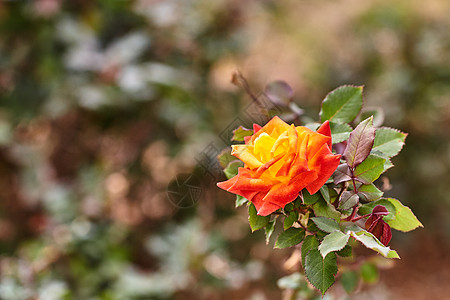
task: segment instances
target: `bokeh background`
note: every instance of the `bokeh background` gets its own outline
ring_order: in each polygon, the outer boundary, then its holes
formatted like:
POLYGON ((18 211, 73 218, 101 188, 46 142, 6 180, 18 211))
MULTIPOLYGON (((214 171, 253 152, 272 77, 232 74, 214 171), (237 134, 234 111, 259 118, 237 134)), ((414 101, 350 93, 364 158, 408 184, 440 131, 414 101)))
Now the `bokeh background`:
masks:
POLYGON ((404 150, 393 161, 396 167, 387 172, 392 188, 386 195, 399 198, 414 211, 425 227, 408 234, 396 233, 390 245, 399 252, 402 260, 387 264, 349 298, 338 285, 329 299, 444 299, 450 296, 450 68, 450 2, 446 0, 293 1, 187 0, 71 0, 0 1, 0 299, 90 299, 94 300, 131 299, 288 299, 288 294, 277 286, 277 279, 297 271, 293 249, 275 250, 265 244, 263 232, 250 233, 245 207, 235 209, 233 196, 216 188, 214 182, 225 179, 215 160, 216 153, 230 144, 229 132, 243 122, 258 121, 248 96, 229 82, 232 72, 239 68, 257 95, 269 81, 280 79, 287 81, 295 91, 295 101, 313 119, 317 119, 321 101, 329 91, 343 84, 365 85, 365 106, 382 108, 386 124, 409 133, 404 150))

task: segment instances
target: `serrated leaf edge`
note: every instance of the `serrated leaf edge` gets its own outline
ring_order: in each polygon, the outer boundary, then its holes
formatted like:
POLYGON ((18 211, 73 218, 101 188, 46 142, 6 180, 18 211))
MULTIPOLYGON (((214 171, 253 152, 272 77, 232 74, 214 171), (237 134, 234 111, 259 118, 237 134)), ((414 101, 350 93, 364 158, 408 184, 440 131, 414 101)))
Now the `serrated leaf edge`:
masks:
MULTIPOLYGON (((394 131, 398 133, 404 134, 405 135, 403 141, 402 141, 403 143, 401 147, 397 153, 395 155, 388 157, 389 160, 393 157, 397 156, 403 149, 404 145, 405 147, 405 142, 408 135, 408 133, 406 133, 398 129, 390 127, 384 126, 376 128, 375 135, 375 139, 376 137, 376 131, 379 129, 386 129, 394 131)), ((377 146, 372 146, 375 148, 381 146, 379 145, 377 146)), ((386 144, 385 142, 384 144, 380 144, 382 145, 386 144)))
MULTIPOLYGON (((330 94, 341 88, 347 87, 360 88, 361 88, 361 96, 364 100, 364 85, 359 85, 361 86, 355 85, 342 85, 334 89, 328 93, 327 94, 322 102, 325 101, 330 94)), ((319 115, 321 121, 324 122, 324 120, 322 120, 322 105, 320 110, 319 115)), ((343 106, 332 116, 327 120, 330 120, 341 110, 343 106)), ((359 115, 360 111, 356 116, 355 118, 359 115)), ((335 122, 333 123, 337 123, 339 122, 335 122)), ((362 106, 361 107, 362 109, 362 106)))
POLYGON ((388 258, 395 258, 400 259, 400 258, 398 254, 395 250, 393 250, 388 246, 383 245, 373 234, 365 230, 361 229, 360 231, 354 231, 350 230, 346 232, 355 239, 365 247, 374 251, 382 255, 383 257, 388 258), (373 248, 368 247, 354 236, 353 235, 359 236, 360 235, 365 235, 373 238, 380 246, 388 249, 387 253, 385 254, 373 248), (360 233, 362 234, 357 234, 360 233))
MULTIPOLYGON (((297 244, 285 247, 279 247, 278 242, 280 237, 283 233, 287 232, 287 230, 280 233, 279 236, 278 236, 274 246, 275 249, 283 249, 292 247, 299 244, 303 241, 305 237, 305 233, 306 231, 302 228, 296 228, 294 229, 298 229, 303 230, 303 236, 302 240, 298 243, 297 244)), ((289 240, 293 239, 291 238, 293 237, 289 238, 289 240)), ((292 228, 293 228, 293 227, 289 228, 288 229, 288 230, 292 228)))
MULTIPOLYGON (((326 292, 336 281, 336 277, 339 272, 339 267, 337 263, 336 266, 336 273, 334 274, 332 273, 335 280, 326 290, 322 292, 322 291, 311 282, 306 272, 306 268, 305 271, 305 277, 308 282, 318 290, 322 293, 322 297, 326 292)), ((316 250, 320 253, 318 249, 311 249, 305 257, 305 266, 306 264, 306 257, 311 251, 316 250)), ((324 260, 324 258, 321 259, 324 260)), ((337 260, 337 257, 336 258, 337 260)))
MULTIPOLYGON (((382 156, 370 153, 368 157, 362 162, 357 166, 359 166, 370 156, 375 156, 384 160, 383 166, 385 165, 388 160, 391 164, 392 165, 388 168, 386 169, 385 167, 384 169, 380 174, 380 176, 385 172, 391 168, 393 167, 393 165, 389 159, 389 158, 382 157, 382 156)), ((358 177, 355 173, 355 180, 356 180, 364 184, 369 184, 375 181, 376 179, 374 181, 370 182, 366 182, 359 178, 360 175, 364 174, 373 169, 373 168, 367 170, 362 173, 358 174, 358 177)), ((356 167, 354 172, 356 173, 356 167)), ((378 176, 377 180, 379 178, 378 176)), ((378 166, 377 164, 376 166, 378 166)))
POLYGON ((323 216, 315 216, 317 217, 312 217, 311 219, 318 228, 322 231, 329 233, 331 233, 335 231, 341 231, 338 229, 334 230, 330 232, 323 229, 317 224, 315 220, 318 219, 324 218, 327 219, 334 221, 338 226, 339 228, 339 224, 335 219, 323 216))
MULTIPOLYGON (((391 221, 393 220, 386 221, 391 227, 392 228, 398 231, 405 232, 409 232, 418 228, 424 228, 423 224, 420 221, 414 213, 411 208, 405 205, 399 200, 395 198, 380 198, 386 200, 390 202, 389 199, 392 199, 398 201, 401 205, 409 210, 416 219, 418 221, 419 225, 412 229, 407 231, 398 229, 393 227, 388 223, 391 221)), ((395 213, 394 218, 396 218, 397 214, 397 208, 395 213)), ((396 208, 394 204, 390 203, 392 204, 396 208)))
MULTIPOLYGON (((335 231, 331 233, 329 234, 331 234, 335 232, 339 232, 345 235, 346 237, 347 235, 347 241, 341 248, 328 252, 327 255, 332 252, 340 251, 341 250, 348 244, 348 241, 350 237, 351 236, 347 233, 345 233, 341 231, 335 231)), ((318 249, 323 258, 324 258, 324 257, 321 251, 321 247, 323 243, 324 240, 323 239, 318 248, 318 249)), ((328 235, 324 237, 324 239, 329 235, 328 233, 328 235)))

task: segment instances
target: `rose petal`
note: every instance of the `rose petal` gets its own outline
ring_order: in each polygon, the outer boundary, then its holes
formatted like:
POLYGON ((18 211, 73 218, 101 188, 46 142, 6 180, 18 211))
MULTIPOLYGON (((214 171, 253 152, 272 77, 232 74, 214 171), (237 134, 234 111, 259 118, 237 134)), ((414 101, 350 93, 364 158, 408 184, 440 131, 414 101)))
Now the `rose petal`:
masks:
POLYGON ((281 183, 275 185, 271 188, 267 194, 263 199, 264 201, 273 203, 281 207, 283 207, 288 203, 292 202, 298 195, 300 191, 317 178, 317 173, 312 170, 310 171, 306 171, 298 175, 290 181, 288 185, 281 183))
POLYGON ((267 178, 253 178, 252 175, 253 172, 248 169, 243 168, 239 168, 238 173, 237 178, 232 186, 230 186, 227 190, 234 193, 238 193, 240 190, 255 191, 261 191, 268 190, 271 186, 275 184, 274 180, 267 178))
POLYGON ((263 163, 257 159, 253 153, 253 146, 247 145, 233 145, 231 154, 233 155, 245 163, 245 165, 252 169, 258 168, 259 167, 263 165, 263 163))
POLYGON ((217 186, 222 189, 228 191, 235 183, 238 179, 238 176, 235 176, 226 181, 220 182, 217 183, 217 186))
POLYGON ((275 116, 265 125, 257 132, 253 135, 251 140, 249 144, 252 144, 255 140, 260 135, 265 132, 266 133, 276 139, 282 133, 288 130, 290 126, 282 120, 279 117, 275 116))
POLYGON ((336 169, 340 162, 340 155, 333 155, 329 149, 327 144, 323 144, 320 149, 313 158, 308 161, 308 165, 310 169, 315 170, 318 174, 318 178, 307 187, 308 193, 312 194, 316 193, 325 183, 330 177, 336 169))
POLYGON ((254 123, 253 126, 253 130, 255 135, 262 127, 259 125, 254 123))
POLYGON ((254 195, 263 191, 265 195, 265 193, 269 190, 272 183, 268 183, 268 186, 265 188, 261 188, 261 186, 257 189, 252 189, 250 184, 247 189, 239 189, 240 185, 245 185, 251 178, 250 170, 243 168, 238 168, 238 174, 232 178, 226 181, 217 183, 218 187, 225 190, 242 196, 248 199, 253 199, 254 195), (235 184, 241 181, 244 183, 235 184))
MULTIPOLYGON (((273 158, 269 161, 257 169, 255 173, 251 176, 255 178, 256 178, 261 176, 265 171, 269 169, 269 171, 271 167, 278 162, 281 161, 281 164, 284 164, 284 161, 282 160, 283 156, 283 154, 281 154, 273 158)), ((271 173, 273 173, 272 171, 271 173)))
POLYGON ((329 120, 326 120, 320 127, 316 132, 331 138, 329 140, 327 143, 330 149, 332 148, 331 131, 330 125, 329 124, 329 120))
POLYGON ((309 170, 307 162, 306 152, 309 139, 309 135, 305 135, 305 136, 301 143, 297 143, 298 148, 296 152, 296 156, 290 167, 289 173, 289 177, 295 177, 295 175, 303 172, 309 170))
POLYGON ((253 152, 258 159, 262 162, 265 163, 269 161, 272 157, 273 153, 271 151, 273 148, 277 140, 266 133, 262 133, 258 138, 254 140, 253 147, 253 152))
POLYGON ((266 216, 272 213, 281 208, 281 207, 277 205, 270 202, 263 201, 263 197, 264 198, 266 194, 264 193, 257 193, 251 200, 251 202, 255 205, 257 212, 258 215, 262 216, 266 216))

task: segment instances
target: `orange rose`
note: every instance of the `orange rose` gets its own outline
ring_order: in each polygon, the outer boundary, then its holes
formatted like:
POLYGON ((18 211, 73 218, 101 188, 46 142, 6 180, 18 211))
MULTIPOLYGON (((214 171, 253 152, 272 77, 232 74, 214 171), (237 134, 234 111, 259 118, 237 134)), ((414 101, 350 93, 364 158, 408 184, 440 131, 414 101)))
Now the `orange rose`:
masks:
POLYGON ((254 134, 246 139, 245 145, 232 145, 232 154, 245 163, 244 167, 240 168, 237 175, 227 181, 217 183, 218 187, 246 198, 254 204, 259 215, 266 216, 295 200, 301 190, 306 188, 310 194, 314 194, 321 188, 336 169, 340 161, 340 155, 333 155, 331 151, 331 133, 328 120, 315 132, 303 126, 290 126, 275 115, 262 129, 259 125, 254 124, 254 134))

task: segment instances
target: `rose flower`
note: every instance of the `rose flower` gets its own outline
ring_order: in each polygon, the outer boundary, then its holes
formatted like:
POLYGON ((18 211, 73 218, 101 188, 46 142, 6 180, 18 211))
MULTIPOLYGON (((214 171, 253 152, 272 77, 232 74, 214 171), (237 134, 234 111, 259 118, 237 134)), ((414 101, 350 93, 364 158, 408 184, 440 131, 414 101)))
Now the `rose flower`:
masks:
POLYGON ((336 169, 340 161, 340 155, 334 155, 331 151, 332 144, 330 127, 328 120, 315 132, 302 126, 289 125, 276 116, 262 128, 258 125, 254 124, 254 135, 245 138, 245 145, 232 145, 232 154, 244 162, 244 167, 239 168, 238 175, 224 182, 218 182, 218 187, 233 193, 243 196, 254 204, 259 215, 266 216, 295 200, 301 190, 306 188, 310 194, 316 193, 325 183, 336 169))

